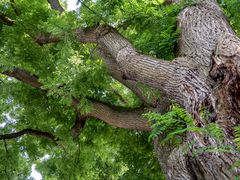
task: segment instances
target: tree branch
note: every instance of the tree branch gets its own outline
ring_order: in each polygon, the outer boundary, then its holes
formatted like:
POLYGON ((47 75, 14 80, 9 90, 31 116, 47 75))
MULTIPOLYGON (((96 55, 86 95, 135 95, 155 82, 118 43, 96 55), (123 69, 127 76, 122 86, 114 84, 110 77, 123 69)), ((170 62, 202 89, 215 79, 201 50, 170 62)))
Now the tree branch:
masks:
POLYGON ((142 114, 147 111, 144 108, 124 110, 115 108, 101 102, 94 101, 93 104, 93 109, 89 114, 89 115, 102 120, 111 125, 121 128, 138 130, 145 131, 151 131, 150 125, 151 124, 147 122, 147 120, 142 117, 142 114))
POLYGON ((85 124, 86 121, 88 117, 86 116, 82 116, 79 112, 78 114, 77 112, 76 117, 75 123, 71 129, 71 131, 73 138, 77 138, 80 134, 82 129, 84 128, 85 124))
POLYGON ((50 5, 52 9, 59 11, 59 12, 61 15, 63 11, 64 13, 64 10, 62 6, 60 4, 58 0, 48 0, 48 2, 50 5))
MULTIPOLYGON (((179 72, 184 76, 187 71, 191 68, 188 63, 188 67, 183 65, 188 61, 184 58, 177 58, 172 62, 156 59, 152 57, 144 55, 140 55, 132 45, 113 28, 109 26, 98 26, 98 27, 79 29, 78 28, 75 32, 77 40, 81 43, 96 43, 98 46, 100 54, 104 59, 107 65, 108 69, 113 77, 128 87, 143 100, 147 103, 146 99, 140 89, 136 87, 137 82, 141 82, 159 90, 164 94, 171 98, 175 99, 179 104, 184 104, 185 96, 182 95, 182 91, 183 90, 179 89, 182 77, 178 74, 179 72)), ((44 40, 42 44, 56 41, 56 42, 60 40, 60 38, 54 37, 52 40, 44 40)), ((46 37, 45 37, 45 39, 50 39, 46 37)))
POLYGON ((195 97, 201 102, 209 93, 209 88, 205 82, 202 82, 206 79, 203 71, 197 69, 194 63, 189 63, 189 59, 184 57, 179 57, 170 62, 145 55, 140 55, 133 46, 113 28, 109 26, 98 26, 100 27, 93 28, 88 31, 86 30, 77 30, 77 38, 79 42, 84 43, 88 42, 97 44, 100 51, 100 55, 103 57, 112 76, 135 92, 142 99, 146 99, 139 90, 133 83, 141 82, 151 87, 161 91, 161 93, 174 101, 187 108, 185 104, 191 104, 191 96, 193 96, 191 89, 196 89, 196 85, 201 87, 204 83, 205 85, 202 90, 197 89, 199 97, 195 97), (189 74, 191 74, 191 78, 189 79, 189 74), (200 83, 197 85, 196 82, 200 83))
POLYGON ((98 49, 99 53, 104 59, 108 70, 111 76, 118 81, 127 87, 147 106, 156 107, 158 102, 157 103, 157 99, 151 98, 153 99, 149 99, 145 94, 141 88, 139 87, 138 82, 126 79, 124 74, 121 70, 121 69, 116 62, 112 56, 107 52, 103 49, 99 47, 98 49))
POLYGON ((0 135, 0 140, 11 139, 16 138, 22 136, 26 134, 31 135, 37 137, 39 137, 47 139, 55 143, 57 142, 57 138, 53 135, 50 133, 37 130, 29 129, 25 129, 20 131, 19 132, 7 134, 0 135))
POLYGON ((0 20, 2 20, 4 24, 9 25, 7 26, 12 26, 14 24, 14 20, 11 19, 4 14, 0 12, 0 20))
MULTIPOLYGON (((160 104, 163 108, 162 104, 160 100, 155 98, 149 99, 144 93, 135 80, 131 80, 126 78, 125 75, 121 69, 121 67, 117 64, 115 60, 110 53, 103 48, 104 47, 99 46, 98 49, 99 53, 104 59, 108 69, 112 77, 130 89, 143 101, 145 105, 149 105, 153 107, 155 107, 160 104)), ((78 29, 72 32, 75 33, 77 38, 79 42, 84 43, 97 43, 97 39, 101 36, 110 31, 114 29, 113 28, 109 26, 101 26, 97 27, 89 28, 78 29)), ((60 36, 56 37, 49 34, 40 34, 35 40, 35 42, 42 46, 42 45, 61 41, 61 40, 60 36)), ((166 100, 164 100, 164 103, 166 103, 166 100)))
MULTIPOLYGON (((157 59, 147 56, 139 54, 126 39, 121 36, 115 29, 109 26, 98 26, 98 27, 79 29, 78 28, 75 32, 77 40, 81 43, 96 43, 98 46, 101 55, 104 59, 112 76, 135 92, 141 99, 147 102, 140 89, 136 87, 137 82, 139 81, 148 85, 152 87, 160 90, 164 93, 169 95, 170 98, 173 98, 182 105, 182 100, 186 97, 181 97, 181 90, 179 90, 179 82, 181 81, 181 77, 177 75, 179 69, 180 70, 182 58, 177 59, 173 62, 166 61, 157 59)), ((43 35, 38 37, 35 41, 42 45, 46 43, 57 42, 61 39, 57 37, 45 36, 43 35)))
MULTIPOLYGON (((183 99, 184 99, 181 95, 181 90, 179 89, 181 80, 182 76, 179 76, 178 72, 181 72, 182 63, 186 60, 183 58, 177 58, 172 62, 156 59, 152 57, 144 55, 139 54, 135 48, 123 37, 114 29, 108 26, 102 26, 97 28, 96 27, 96 31, 91 31, 95 34, 96 42, 101 50, 101 56, 106 60, 104 61, 109 61, 109 57, 113 59, 112 62, 114 61, 118 67, 118 71, 122 72, 123 79, 137 82, 141 82, 159 90, 170 97, 175 99, 178 103, 182 104, 183 99)), ((184 66, 183 72, 187 71, 189 67, 184 66)))
POLYGON ((31 86, 36 88, 40 88, 42 85, 38 80, 38 78, 36 76, 32 75, 28 72, 24 70, 18 68, 14 68, 14 69, 10 71, 5 71, 1 73, 4 74, 10 77, 16 78, 18 80, 30 85, 31 86))
POLYGON ((35 42, 41 46, 45 44, 54 43, 61 41, 60 40, 60 38, 53 36, 49 34, 41 34, 39 35, 35 38, 35 42))
MULTIPOLYGON (((101 120, 115 127, 123 128, 126 129, 130 129, 146 131, 151 131, 150 125, 147 121, 147 120, 142 117, 142 113, 147 112, 147 109, 141 108, 136 108, 132 109, 120 107, 112 106, 108 104, 99 101, 93 100, 91 100, 93 107, 92 111, 85 115, 88 117, 93 117, 101 120)), ((73 99, 72 104, 73 107, 78 108, 79 100, 77 99, 73 99)))

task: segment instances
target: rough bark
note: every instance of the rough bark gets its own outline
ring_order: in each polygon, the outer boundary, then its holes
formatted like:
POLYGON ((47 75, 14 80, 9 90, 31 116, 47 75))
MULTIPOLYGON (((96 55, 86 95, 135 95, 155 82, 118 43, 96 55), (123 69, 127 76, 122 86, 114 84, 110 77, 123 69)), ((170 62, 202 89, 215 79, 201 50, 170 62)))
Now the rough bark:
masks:
POLYGON ((194 6, 185 8, 178 17, 178 25, 181 30, 181 37, 179 41, 179 56, 183 56, 187 59, 188 63, 186 64, 189 68, 187 75, 181 83, 180 87, 186 98, 184 105, 195 118, 197 125, 204 127, 210 122, 216 122, 225 130, 225 140, 219 144, 232 146, 231 152, 218 152, 217 148, 219 143, 209 137, 190 132, 187 135, 186 143, 195 142, 185 154, 182 150, 186 144, 180 146, 172 149, 170 154, 165 152, 168 156, 163 158, 160 153, 164 150, 160 145, 156 145, 160 162, 165 160, 164 168, 168 179, 234 179, 240 172, 238 168, 233 168, 233 164, 240 159, 239 153, 236 150, 233 142, 232 131, 234 126, 239 125, 239 104, 240 100, 239 95, 239 82, 240 42, 226 20, 221 10, 214 1, 202 1, 194 6), (205 107, 211 113, 211 117, 207 121, 200 117, 199 113, 200 107, 205 107), (214 147, 216 152, 210 152, 204 151, 195 156, 193 152, 208 147, 214 147))
MULTIPOLYGON (((91 111, 85 116, 93 117, 101 120, 115 127, 138 130, 146 131, 150 131, 151 130, 150 125, 147 121, 147 120, 142 117, 142 114, 147 111, 143 108, 132 109, 128 109, 120 107, 115 107, 95 100, 91 100, 93 107, 91 111)), ((72 103, 76 108, 79 103, 78 100, 74 99, 73 103, 72 103)))
POLYGON ((142 116, 142 114, 147 111, 145 111, 141 108, 136 110, 127 110, 129 111, 123 110, 118 110, 113 108, 109 108, 109 105, 97 102, 94 102, 94 107, 93 111, 90 112, 89 115, 94 115, 96 118, 101 119, 109 124, 114 126, 116 127, 130 129, 146 131, 150 131, 151 129, 149 124, 142 116))

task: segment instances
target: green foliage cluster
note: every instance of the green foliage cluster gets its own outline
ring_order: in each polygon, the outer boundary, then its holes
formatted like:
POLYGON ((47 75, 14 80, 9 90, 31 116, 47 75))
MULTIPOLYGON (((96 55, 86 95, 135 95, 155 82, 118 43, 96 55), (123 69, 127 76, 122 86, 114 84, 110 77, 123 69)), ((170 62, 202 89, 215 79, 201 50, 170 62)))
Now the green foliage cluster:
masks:
POLYGON ((235 137, 234 141, 236 144, 239 150, 240 150, 240 126, 236 126, 234 130, 234 137, 235 137))
POLYGON ((162 115, 158 113, 154 112, 149 112, 143 115, 145 118, 149 119, 149 120, 152 125, 152 130, 148 140, 150 140, 158 136, 160 134, 162 138, 161 143, 169 143, 169 142, 174 145, 179 145, 182 141, 186 132, 194 132, 201 133, 212 136, 214 138, 220 141, 223 137, 223 132, 221 128, 215 123, 210 123, 205 127, 198 127, 194 124, 193 120, 190 115, 186 112, 186 110, 182 108, 177 106, 173 106, 171 110, 168 112, 162 115))
POLYGON ((218 0, 219 3, 223 8, 225 15, 227 16, 230 23, 233 28, 238 35, 240 35, 240 26, 239 22, 240 16, 240 5, 239 0, 230 0, 232 1, 226 0, 218 0))
POLYGON ((60 177, 63 179, 137 179, 141 178, 148 179, 163 179, 158 167, 157 161, 154 161, 154 156, 151 145, 147 143, 147 134, 139 132, 131 132, 120 129, 114 129, 108 125, 98 121, 89 121, 86 125, 77 144, 72 142, 70 139, 66 142, 62 142, 62 148, 54 148, 54 150, 47 153, 50 157, 43 161, 36 161, 37 167, 46 179, 50 179, 54 177, 60 177))

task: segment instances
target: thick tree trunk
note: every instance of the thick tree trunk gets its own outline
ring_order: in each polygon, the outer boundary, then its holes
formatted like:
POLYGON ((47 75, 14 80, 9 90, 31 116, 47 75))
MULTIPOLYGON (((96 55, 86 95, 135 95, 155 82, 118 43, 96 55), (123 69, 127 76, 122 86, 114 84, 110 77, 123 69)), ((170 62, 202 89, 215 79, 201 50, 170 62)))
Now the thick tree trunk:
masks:
POLYGON ((240 160, 240 156, 235 147, 233 141, 233 127, 240 124, 240 118, 240 40, 234 33, 227 22, 222 12, 215 1, 203 1, 193 6, 184 9, 179 16, 178 25, 181 30, 181 38, 179 41, 179 55, 184 56, 187 60, 186 66, 190 67, 181 82, 181 88, 185 98, 184 105, 196 120, 196 124, 201 127, 205 127, 209 122, 216 122, 223 128, 225 135, 225 139, 220 143, 206 135, 202 135, 188 131, 186 141, 180 147, 171 149, 162 146, 155 140, 155 147, 158 153, 158 158, 162 165, 168 179, 233 179, 240 175, 240 169, 233 167, 233 163, 240 160), (206 108, 212 115, 205 121, 200 115, 200 108, 206 108), (217 148, 220 144, 223 147, 231 146, 230 152, 220 152, 217 148), (215 148, 214 152, 202 151, 201 150, 208 147, 215 148), (202 152, 196 155, 193 154, 200 151, 202 152))
MULTIPOLYGON (((229 25, 223 13, 217 4, 215 0, 200 0, 195 5, 186 8, 179 14, 178 21, 178 26, 181 30, 181 36, 179 40, 179 57, 172 62, 161 61, 147 56, 141 55, 132 47, 130 43, 115 31, 107 28, 99 29, 96 41, 102 50, 102 54, 107 54, 113 58, 120 69, 125 78, 132 81, 140 81, 162 91, 169 97, 183 106, 192 114, 196 124, 199 127, 206 127, 209 122, 216 122, 224 129, 225 138, 221 143, 208 136, 190 132, 186 133, 186 141, 178 148, 164 147, 155 142, 158 158, 168 179, 233 179, 240 174, 240 170, 232 165, 239 160, 240 156, 237 152, 233 140, 233 127, 239 124, 240 100, 239 92, 240 84, 240 41, 229 25), (207 119, 200 117, 200 109, 204 108, 212 115, 207 119), (231 147, 229 152, 221 152, 217 149, 218 145, 231 147), (215 148, 212 152, 204 151, 195 155, 196 153, 207 147, 215 148)), ((105 58, 106 62, 109 60, 105 58)))

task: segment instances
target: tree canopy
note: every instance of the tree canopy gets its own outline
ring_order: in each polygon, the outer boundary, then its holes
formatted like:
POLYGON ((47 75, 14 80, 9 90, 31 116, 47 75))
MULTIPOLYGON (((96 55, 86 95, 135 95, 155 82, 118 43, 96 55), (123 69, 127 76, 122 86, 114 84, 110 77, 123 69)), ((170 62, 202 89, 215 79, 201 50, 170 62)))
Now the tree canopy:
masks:
MULTIPOLYGON (((146 1, 142 0, 77 0, 81 7, 75 12, 65 12, 67 1, 61 2, 50 0, 1 0, 0 5, 0 112, 0 161, 0 176, 4 179, 27 179, 31 172, 31 164, 36 164, 37 169, 45 179, 164 179, 154 151, 152 142, 149 138, 150 126, 147 121, 144 125, 134 122, 130 125, 126 125, 124 119, 131 116, 130 112, 140 112, 139 122, 143 121, 144 115, 158 98, 164 98, 164 94, 140 82, 130 86, 134 89, 128 87, 118 79, 114 78, 99 53, 98 47, 92 43, 79 43, 79 28, 91 29, 100 25, 111 25, 134 45, 138 51, 154 58, 160 58, 169 61, 175 59, 177 49, 176 45, 180 32, 176 25, 177 15, 187 5, 196 3, 192 1, 184 1, 183 3, 167 5, 161 0, 146 1), (117 124, 114 120, 119 120, 117 124)), ((219 2, 235 31, 240 35, 239 13, 240 5, 238 0, 227 1, 221 0, 219 2)))

